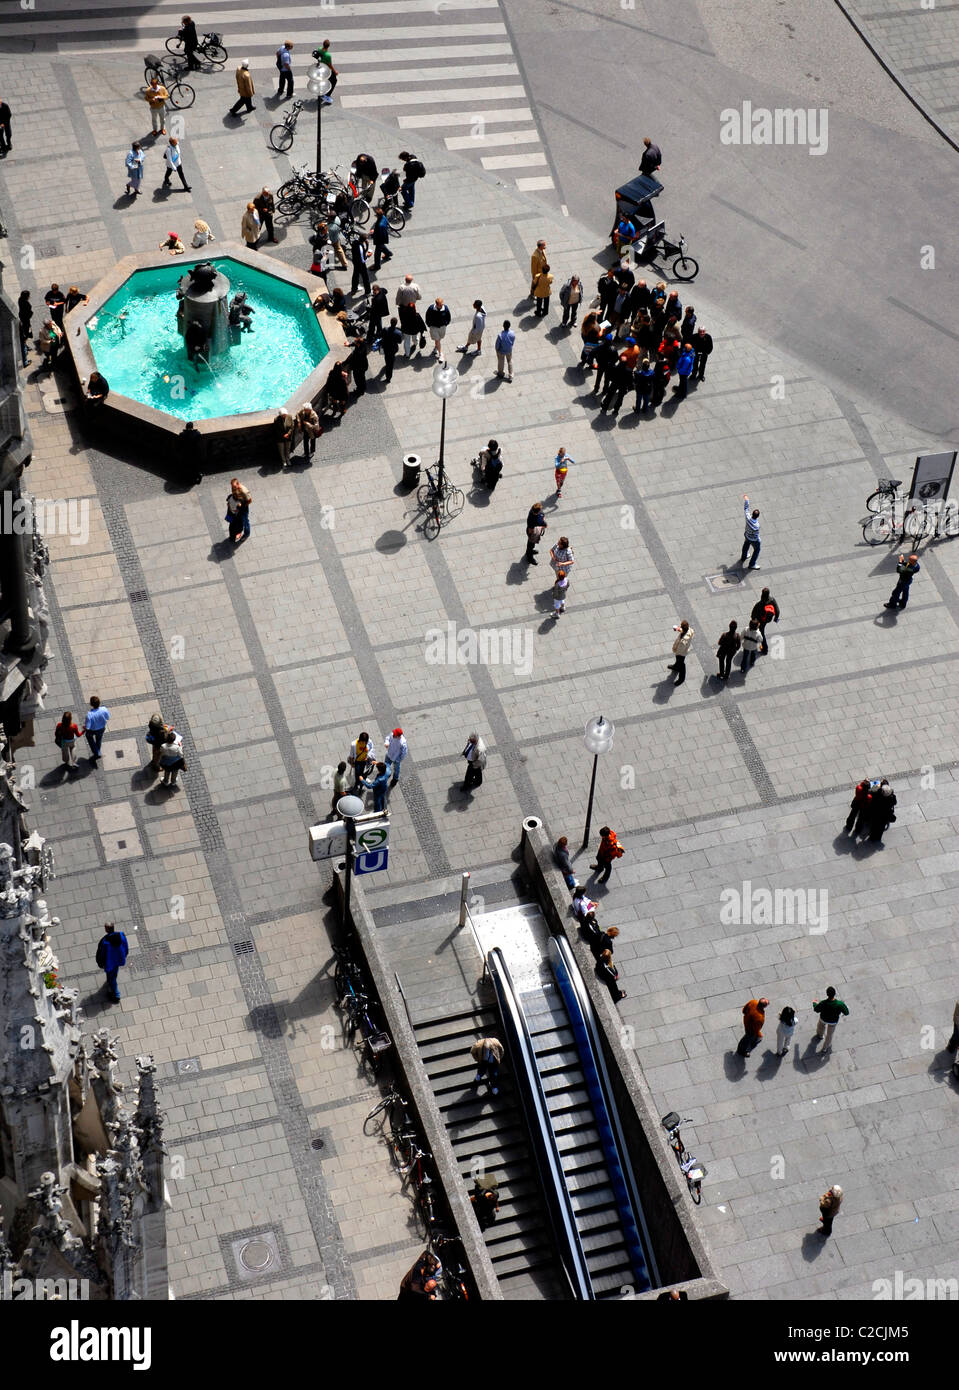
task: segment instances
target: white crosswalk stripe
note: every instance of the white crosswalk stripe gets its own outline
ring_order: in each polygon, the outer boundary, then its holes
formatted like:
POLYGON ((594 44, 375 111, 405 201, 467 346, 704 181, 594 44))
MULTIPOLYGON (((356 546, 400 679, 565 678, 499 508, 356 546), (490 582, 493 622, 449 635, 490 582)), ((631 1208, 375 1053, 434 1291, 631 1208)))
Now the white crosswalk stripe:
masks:
MULTIPOLYGON (((224 75, 231 76, 235 60, 248 59, 261 88, 267 71, 272 80, 275 49, 284 39, 294 43, 296 96, 302 96, 311 51, 328 38, 340 76, 333 105, 393 122, 403 131, 423 131, 445 141, 446 148, 528 192, 546 192, 555 186, 509 33, 496 0, 325 0, 317 4, 272 3, 267 10, 259 0, 192 0, 189 9, 200 33, 217 31, 231 54, 224 75)), ((87 58, 163 51, 165 39, 175 33, 184 10, 182 0, 164 0, 147 8, 133 0, 92 0, 89 8, 68 0, 44 0, 48 8, 0 7, 0 44, 13 51, 87 58)))

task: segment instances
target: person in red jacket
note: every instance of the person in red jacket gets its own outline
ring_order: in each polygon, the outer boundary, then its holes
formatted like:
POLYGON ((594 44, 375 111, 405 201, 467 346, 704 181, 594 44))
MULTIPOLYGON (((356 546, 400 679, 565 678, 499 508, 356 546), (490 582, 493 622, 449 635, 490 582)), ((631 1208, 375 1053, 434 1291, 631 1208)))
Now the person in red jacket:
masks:
POLYGON ((844 828, 846 835, 851 834, 855 837, 864 832, 868 823, 868 810, 870 786, 870 779, 866 778, 856 785, 848 816, 844 828))
POLYGON ((597 862, 589 866, 593 870, 601 870, 598 877, 597 882, 607 882, 611 874, 612 863, 623 855, 625 851, 619 844, 615 833, 607 826, 602 826, 600 830, 601 839, 597 854, 597 862))
POLYGON ((752 999, 743 1007, 744 1035, 737 1048, 737 1055, 747 1057, 758 1044, 762 1036, 762 1029, 765 1019, 765 1010, 769 1003, 767 998, 763 997, 758 999, 752 999))

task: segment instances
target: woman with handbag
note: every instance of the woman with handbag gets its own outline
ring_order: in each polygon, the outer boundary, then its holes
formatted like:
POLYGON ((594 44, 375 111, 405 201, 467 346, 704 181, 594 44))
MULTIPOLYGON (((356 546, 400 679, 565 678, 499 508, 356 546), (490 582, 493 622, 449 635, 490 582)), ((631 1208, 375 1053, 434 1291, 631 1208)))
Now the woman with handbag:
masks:
POLYGON ((229 527, 229 539, 232 544, 237 544, 242 539, 248 538, 250 533, 249 508, 253 499, 247 488, 235 478, 231 482, 231 491, 227 498, 227 510, 225 519, 229 527))

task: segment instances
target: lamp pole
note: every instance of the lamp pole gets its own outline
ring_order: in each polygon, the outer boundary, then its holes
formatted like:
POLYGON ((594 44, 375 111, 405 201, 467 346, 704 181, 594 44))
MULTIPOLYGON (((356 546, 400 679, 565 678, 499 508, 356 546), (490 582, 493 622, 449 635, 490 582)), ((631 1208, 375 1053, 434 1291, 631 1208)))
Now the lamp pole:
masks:
POLYGON ((308 75, 307 89, 310 94, 317 96, 316 171, 318 175, 322 172, 322 111, 325 104, 323 98, 329 92, 331 85, 329 69, 325 64, 317 62, 316 66, 311 69, 308 75))
POLYGON ((437 364, 433 372, 432 391, 442 401, 441 416, 441 427, 439 453, 437 465, 437 481, 441 495, 444 487, 445 463, 445 428, 447 399, 456 394, 459 385, 458 374, 453 365, 437 364))
POLYGON ((343 903, 342 926, 348 928, 350 916, 351 886, 355 853, 356 827, 356 817, 363 814, 365 806, 361 798, 349 793, 337 801, 337 813, 345 821, 347 837, 345 887, 343 903))
POLYGON ((608 752, 612 745, 614 727, 602 714, 585 725, 584 741, 586 748, 594 755, 582 849, 587 848, 589 841, 599 754, 608 752))

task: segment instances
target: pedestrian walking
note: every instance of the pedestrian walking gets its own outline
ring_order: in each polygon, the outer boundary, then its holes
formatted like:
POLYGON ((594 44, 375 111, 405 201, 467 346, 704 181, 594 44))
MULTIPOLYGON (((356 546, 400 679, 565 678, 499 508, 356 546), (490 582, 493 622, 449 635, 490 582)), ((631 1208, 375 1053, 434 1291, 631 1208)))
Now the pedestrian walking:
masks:
POLYGON ((778 623, 780 619, 780 610, 777 600, 771 596, 769 587, 764 587, 758 599, 751 612, 750 617, 758 622, 761 639, 760 654, 768 654, 768 644, 765 633, 767 624, 771 621, 778 623))
POLYGON ((340 761, 333 775, 331 805, 330 815, 334 817, 338 816, 337 803, 348 793, 350 779, 348 773, 348 765, 346 761, 340 761))
POLYGON ((249 537, 251 528, 249 516, 249 509, 252 502, 252 496, 249 490, 235 477, 231 482, 231 490, 226 500, 227 510, 225 518, 229 528, 229 540, 234 545, 249 537))
POLYGON ((490 1036, 477 1039, 470 1049, 470 1055, 477 1067, 474 1084, 478 1084, 485 1079, 489 1085, 492 1095, 499 1095, 497 1081, 504 1054, 504 1047, 498 1038, 490 1036))
POLYGON ((535 316, 544 317, 548 314, 551 292, 551 288, 554 278, 547 265, 535 279, 533 289, 533 297, 535 301, 535 316))
POLYGON ((579 276, 571 275, 561 287, 559 293, 559 300, 563 311, 562 326, 571 328, 576 324, 580 305, 582 301, 582 283, 579 276))
POLYGON ((443 348, 443 342, 451 320, 451 312, 442 297, 438 296, 427 309, 424 316, 426 327, 433 345, 433 353, 437 358, 439 363, 444 363, 443 348))
POLYGON ((898 557, 897 568, 898 579, 889 601, 883 606, 889 609, 904 609, 907 605, 912 581, 921 569, 917 554, 910 554, 907 558, 901 553, 898 557))
POLYGON ((249 251, 257 249, 261 232, 261 222, 259 214, 253 201, 249 201, 246 206, 241 222, 241 235, 249 251))
POLYGON ((782 1009, 778 1019, 776 1044, 777 1050, 776 1056, 782 1057, 786 1055, 793 1037, 796 1025, 796 1010, 789 1005, 782 1009))
POLYGON ((648 357, 644 357, 635 371, 633 380, 636 391, 634 407, 635 412, 644 411, 650 406, 654 388, 654 369, 648 357))
POLYGON ((31 302, 29 290, 24 290, 19 293, 18 304, 19 336, 22 360, 22 364, 25 369, 28 364, 28 346, 32 330, 33 308, 31 302))
POLYGON ((568 846, 568 837, 562 835, 557 841, 553 849, 553 860, 563 875, 567 887, 572 890, 576 889, 578 885, 571 863, 568 846))
POLYGON ((353 770, 353 785, 352 790, 355 794, 360 788, 364 778, 368 775, 373 765, 373 748, 369 733, 365 731, 361 731, 351 744, 347 761, 353 770))
POLYGON ((389 249, 390 235, 390 227, 385 207, 379 206, 374 210, 374 225, 372 231, 372 239, 374 250, 373 271, 378 273, 384 260, 389 262, 393 257, 393 252, 389 249))
POLYGON ((597 960, 596 971, 598 977, 608 988, 613 1002, 618 1003, 627 996, 627 992, 618 987, 619 973, 613 964, 611 950, 607 949, 602 952, 597 960))
POLYGON ((293 49, 294 45, 292 41, 285 41, 276 51, 276 65, 278 72, 278 89, 276 95, 276 100, 282 100, 286 97, 292 97, 294 88, 293 73, 293 49))
POLYGON ((343 364, 353 377, 355 395, 357 398, 366 393, 366 378, 369 366, 369 352, 365 337, 361 336, 350 341, 351 352, 343 364))
POLYGON ((738 622, 733 620, 726 631, 721 634, 718 641, 716 654, 719 662, 718 678, 724 680, 730 677, 732 663, 734 656, 741 646, 741 639, 738 632, 738 622))
POLYGON ((821 1225, 820 1235, 827 1238, 832 1232, 833 1221, 838 1213, 843 1199, 843 1190, 840 1185, 834 1184, 821 1196, 819 1205, 821 1225))
POLYGON ((73 720, 72 711, 67 710, 63 712, 61 720, 57 725, 54 732, 54 741, 61 751, 61 761, 71 771, 78 769, 76 754, 76 741, 80 734, 80 730, 73 720))
POLYGON ((295 419, 296 432, 303 441, 303 459, 309 461, 313 458, 315 451, 317 438, 322 435, 323 429, 318 415, 310 402, 304 402, 298 409, 295 419))
POLYGON ((613 926, 603 930, 598 930, 591 938, 589 944, 595 960, 599 960, 604 953, 608 952, 611 959, 614 951, 615 942, 620 933, 618 927, 613 926))
POLYGON ((351 284, 349 292, 351 296, 356 294, 358 285, 362 283, 365 297, 371 294, 371 284, 367 264, 369 240, 366 234, 362 232, 356 232, 351 243, 351 257, 353 269, 351 284))
POLYGON ((389 776, 385 762, 379 761, 373 765, 372 773, 362 782, 363 789, 373 791, 373 811, 382 812, 386 810, 389 785, 389 776))
POLYGON ((536 281, 538 277, 548 266, 546 251, 546 240, 540 239, 531 254, 531 278, 529 298, 533 298, 536 281))
POLYGON ((470 346, 475 346, 476 350, 474 356, 478 357, 482 349, 482 342, 486 320, 486 313, 481 300, 477 299, 473 303, 474 312, 466 344, 456 350, 462 353, 466 353, 470 346))
POLYGON ((610 877, 613 863, 625 853, 624 849, 619 843, 616 833, 608 826, 600 827, 601 840, 596 855, 596 862, 590 865, 591 870, 599 871, 597 882, 607 882, 610 877))
POLYGON ((870 792, 875 784, 867 778, 861 781, 856 785, 847 818, 844 827, 844 832, 857 837, 864 832, 868 826, 868 812, 870 792))
POLYGON ((408 213, 412 211, 415 203, 415 184, 426 175, 425 167, 421 159, 407 151, 401 151, 398 157, 403 161, 403 173, 400 188, 400 193, 403 200, 404 210, 408 213))
POLYGON ((368 326, 366 335, 368 343, 375 348, 376 342, 382 335, 384 322, 389 318, 390 314, 388 297, 384 288, 375 282, 372 286, 371 293, 367 308, 368 314, 368 326))
POLYGON ((333 66, 331 54, 331 39, 325 39, 322 43, 317 62, 324 64, 329 69, 329 92, 321 96, 322 105, 331 105, 333 99, 332 94, 338 82, 338 70, 333 66))
POLYGON ((568 476, 569 465, 575 462, 567 453, 565 446, 561 446, 555 458, 554 463, 555 497, 558 503, 562 495, 562 491, 568 476))
POLYGON ((271 431, 280 459, 283 469, 289 465, 293 445, 295 426, 295 419, 285 408, 281 408, 277 413, 272 422, 271 431))
POLYGON ((672 645, 674 660, 666 669, 675 672, 674 687, 686 682, 686 660, 694 635, 694 630, 690 627, 689 620, 683 619, 678 626, 674 626, 673 631, 678 634, 672 645))
POLYGON ((677 358, 676 369, 679 380, 675 391, 676 399, 685 399, 688 391, 688 383, 694 369, 695 355, 694 351, 690 344, 686 342, 677 358))
POLYGON ((946 1046, 950 1052, 955 1052, 959 1046, 959 1000, 957 1000, 954 1010, 953 1019, 953 1029, 952 1034, 946 1046))
POLYGON ((502 328, 495 341, 494 347, 496 355, 497 367, 495 376, 500 379, 505 379, 508 383, 513 383, 513 350, 515 342, 515 334, 511 327, 511 320, 503 320, 502 328))
POLYGON ((750 510, 749 497, 743 494, 745 524, 744 539, 739 565, 740 569, 746 565, 747 553, 752 550, 751 560, 748 567, 750 570, 759 568, 757 563, 761 547, 759 516, 760 512, 758 508, 750 510))
POLYGON ((704 380, 708 359, 713 350, 713 341, 710 335, 702 328, 698 328, 692 337, 691 344, 695 353, 694 376, 699 381, 704 380))
POLYGON ((191 191, 191 186, 187 183, 182 161, 182 153, 177 137, 170 137, 163 157, 166 167, 166 171, 162 183, 162 188, 169 188, 174 170, 179 177, 185 191, 191 191))
POLYGON ((499 1201, 498 1185, 495 1175, 489 1175, 484 1178, 476 1177, 470 1195, 470 1201, 473 1206, 480 1229, 485 1230, 494 1222, 496 1213, 500 1210, 499 1201))
POLYGON ((400 346, 404 339, 404 335, 399 328, 397 318, 391 317, 389 326, 384 329, 380 338, 380 345, 384 359, 384 380, 388 383, 392 380, 395 360, 400 346))
POLYGON ((765 1020, 765 1010, 769 1003, 768 998, 762 997, 757 999, 751 999, 743 1007, 744 1034, 737 1047, 737 1056, 746 1057, 751 1053, 761 1040, 762 1036, 762 1030, 765 1020))
POLYGON ((824 1041, 823 1053, 830 1052, 833 1034, 841 1018, 849 1015, 849 1009, 843 1000, 839 999, 835 987, 829 986, 826 992, 826 997, 823 1001, 814 1000, 812 1006, 819 1019, 816 1031, 816 1038, 824 1041))
POLYGON ((567 536, 562 535, 551 549, 550 554, 550 564, 555 573, 561 568, 566 572, 567 580, 571 581, 571 572, 576 562, 574 552, 567 536))
POLYGON ((104 926, 104 933, 98 944, 95 958, 97 966, 105 972, 105 990, 113 1002, 120 1002, 120 995, 117 978, 119 969, 125 964, 129 950, 128 942, 124 933, 116 928, 114 923, 108 921, 104 926))
POLYGON ((470 734, 462 755, 467 761, 465 779, 462 785, 462 790, 469 793, 477 786, 481 785, 483 780, 483 772, 487 764, 487 749, 484 741, 475 732, 470 734))
POLYGON ((101 704, 99 696, 90 697, 89 706, 81 732, 85 734, 94 763, 100 760, 103 735, 106 725, 110 718, 110 710, 101 704))
POLYGON ((268 243, 277 244, 274 228, 275 198, 268 186, 263 186, 259 194, 254 197, 253 204, 266 231, 266 239, 268 243))
POLYGON ((497 440, 490 439, 485 449, 480 450, 477 461, 482 474, 482 482, 491 493, 497 485, 502 475, 504 464, 501 448, 497 440))
POLYGON ((385 766, 391 773, 391 787, 395 786, 400 778, 401 766, 409 752, 407 740, 401 727, 396 727, 385 741, 385 766))
POLYGON ((349 265, 343 245, 345 233, 342 220, 338 214, 330 216, 324 226, 338 266, 342 269, 347 269, 349 265))
POLYGON ((755 663, 759 653, 762 641, 762 636, 759 629, 759 622, 755 619, 750 619, 748 626, 742 636, 742 654, 741 669, 744 677, 755 663))
POLYGON ((561 569, 556 572, 553 588, 553 619, 558 619, 565 611, 566 596, 568 587, 568 579, 565 570, 561 569))
POLYGON ((648 137, 643 137, 644 150, 639 168, 640 173, 647 176, 651 176, 660 168, 662 160, 662 153, 659 147, 648 137))
POLYGON ((194 71, 201 71, 201 64, 196 55, 199 45, 199 39, 195 23, 190 15, 184 15, 181 20, 181 27, 177 35, 181 39, 189 70, 194 71))
POLYGON ((166 134, 165 124, 166 104, 169 99, 169 93, 158 77, 154 76, 150 81, 144 94, 144 98, 148 105, 151 113, 152 129, 153 135, 166 134))
POLYGON ((177 779, 180 772, 186 770, 186 764, 183 755, 183 738, 175 728, 169 727, 160 748, 159 767, 163 775, 161 786, 178 787, 177 779))
POLYGON ((161 753, 169 728, 164 722, 160 713, 156 712, 150 717, 145 736, 145 740, 151 748, 150 769, 155 772, 159 770, 161 753))
POLYGON ((139 196, 144 170, 145 155, 139 143, 134 141, 125 158, 126 179, 127 179, 125 192, 129 196, 139 196))
POLYGON ((233 117, 238 116, 241 106, 249 113, 257 109, 253 99, 255 92, 254 80, 250 71, 249 60, 242 60, 235 72, 235 81, 238 93, 238 99, 230 109, 228 114, 233 117))
POLYGON ((524 560, 530 564, 539 564, 535 557, 537 550, 537 543, 542 537, 548 526, 542 508, 542 502, 537 502, 530 508, 526 521, 526 530, 527 542, 524 560))
POLYGON ((12 151, 12 117, 10 105, 4 100, 0 98, 0 152, 3 156, 12 151))
POLYGON ((867 806, 867 818, 869 829, 869 841, 874 842, 881 842, 884 833, 890 823, 896 820, 895 809, 897 799, 887 779, 882 779, 877 789, 871 789, 867 806))

